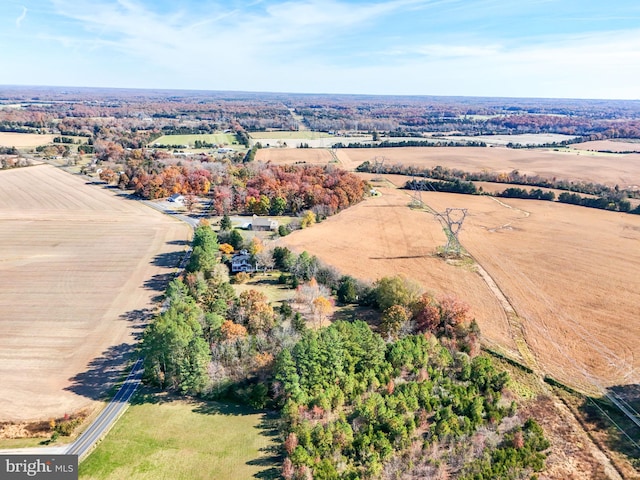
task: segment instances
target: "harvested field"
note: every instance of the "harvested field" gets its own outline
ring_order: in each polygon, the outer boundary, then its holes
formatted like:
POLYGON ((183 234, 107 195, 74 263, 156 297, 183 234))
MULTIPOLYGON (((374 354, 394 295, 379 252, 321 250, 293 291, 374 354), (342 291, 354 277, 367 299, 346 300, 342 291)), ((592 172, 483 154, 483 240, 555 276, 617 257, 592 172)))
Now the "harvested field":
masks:
POLYGON ((238 144, 236 137, 232 134, 216 133, 211 134, 187 134, 165 135, 151 142, 151 144, 166 145, 185 145, 193 147, 196 141, 206 142, 208 143, 220 145, 229 145, 238 144))
MULTIPOLYGON (((426 289, 438 295, 451 294, 465 300, 471 307, 471 313, 477 320, 488 341, 517 356, 517 348, 511 337, 506 315, 499 302, 478 274, 468 265, 452 265, 433 255, 437 247, 444 244, 445 237, 441 227, 432 215, 408 208, 410 197, 398 189, 380 187, 381 196, 369 199, 311 228, 295 232, 281 240, 284 244, 298 251, 306 250, 316 255, 327 264, 333 265, 343 272, 359 278, 374 281, 380 277, 401 274, 420 282, 426 289)), ((493 205, 487 204, 484 208, 492 209, 493 205)))
POLYGON ((273 140, 274 142, 279 140, 283 141, 296 140, 310 140, 322 138, 339 138, 326 132, 319 132, 304 130, 306 131, 274 131, 252 132, 250 133, 250 137, 255 140, 273 140))
POLYGON ((284 148, 280 149, 276 148, 265 148, 257 150, 256 161, 267 162, 277 165, 284 165, 300 163, 315 164, 328 164, 336 161, 328 149, 290 149, 284 148))
POLYGON ((33 147, 52 143, 55 135, 43 134, 13 133, 15 132, 0 132, 0 146, 7 147, 14 147, 18 148, 33 147))
POLYGON ((503 146, 508 144, 535 145, 540 145, 557 143, 574 139, 576 136, 559 134, 546 133, 542 134, 532 134, 496 135, 464 136, 445 136, 445 140, 454 141, 482 141, 489 145, 499 145, 503 146))
POLYGON ((640 154, 614 155, 586 155, 574 150, 564 152, 549 150, 517 150, 498 147, 414 147, 416 148, 339 149, 335 152, 346 169, 352 170, 365 161, 370 160, 377 156, 387 157, 385 164, 401 164, 409 166, 434 167, 438 165, 469 171, 509 172, 517 169, 521 174, 538 175, 548 178, 553 178, 604 183, 612 186, 617 184, 622 188, 640 184, 640 154))
POLYGON ((517 314, 517 322, 509 324, 495 297, 476 274, 459 267, 453 267, 430 255, 437 246, 445 242, 444 233, 431 215, 407 208, 408 196, 397 191, 380 187, 382 196, 368 200, 310 229, 294 233, 283 240, 298 250, 305 249, 342 270, 363 278, 373 279, 400 272, 419 281, 429 290, 454 293, 469 303, 486 339, 511 351, 518 350, 523 357, 530 355, 536 368, 568 384, 587 389, 594 383, 602 386, 625 385, 640 381, 640 357, 634 354, 640 341, 640 323, 629 321, 637 317, 637 307, 640 303, 640 258, 637 254, 640 237, 640 217, 631 215, 541 201, 490 198, 441 193, 422 193, 423 201, 440 212, 452 206, 470 209, 460 237, 464 246, 493 278, 517 314))
POLYGON ((470 214, 461 237, 463 244, 494 279, 514 307, 522 321, 527 343, 543 371, 569 384, 581 387, 594 381, 605 386, 622 385, 640 381, 640 359, 633 354, 640 340, 640 324, 628 321, 637 316, 637 307, 640 303, 640 257, 636 254, 640 238, 640 220, 638 216, 541 201, 485 198, 476 200, 456 194, 428 194, 423 200, 438 211, 448 207, 470 208, 470 214), (480 215, 479 206, 486 201, 495 206, 480 215))
POLYGON ((156 308, 153 299, 163 291, 165 280, 171 275, 183 252, 191 234, 188 226, 135 202, 118 197, 117 192, 86 184, 82 178, 67 174, 49 165, 31 167, 0 172, 0 360, 0 420, 21 421, 57 417, 92 405, 115 381, 141 325, 141 318, 147 310, 156 308))
POLYGON ((571 145, 571 148, 578 150, 583 150, 601 152, 633 152, 640 153, 640 141, 634 141, 621 139, 619 140, 605 140, 585 142, 577 144, 571 145))

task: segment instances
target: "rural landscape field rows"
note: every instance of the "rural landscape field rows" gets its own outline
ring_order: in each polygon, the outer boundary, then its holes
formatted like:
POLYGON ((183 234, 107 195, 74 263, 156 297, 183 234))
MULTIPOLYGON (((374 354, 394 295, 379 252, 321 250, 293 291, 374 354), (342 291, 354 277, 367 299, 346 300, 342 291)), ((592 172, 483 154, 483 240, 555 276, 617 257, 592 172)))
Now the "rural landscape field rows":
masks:
POLYGON ((2 315, 0 326, 0 421, 36 420, 61 416, 92 405, 92 401, 100 398, 118 376, 140 326, 141 317, 146 309, 155 309, 154 299, 160 292, 157 282, 173 272, 190 238, 188 226, 152 210, 137 202, 127 200, 48 165, 37 166, 0 172, 0 308, 2 315))

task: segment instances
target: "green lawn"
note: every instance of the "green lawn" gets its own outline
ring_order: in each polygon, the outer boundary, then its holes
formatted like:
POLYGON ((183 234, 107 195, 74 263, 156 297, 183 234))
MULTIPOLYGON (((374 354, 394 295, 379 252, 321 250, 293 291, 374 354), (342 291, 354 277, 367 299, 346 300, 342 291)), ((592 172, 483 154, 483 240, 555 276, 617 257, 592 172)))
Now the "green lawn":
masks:
MULTIPOLYGON (((0 449, 24 448, 37 447, 41 446, 41 442, 46 441, 48 438, 19 438, 17 439, 0 439, 0 449)), ((55 443, 56 446, 61 443, 55 443)))
POLYGON ((222 145, 230 145, 234 144, 239 145, 234 134, 214 133, 216 134, 196 134, 174 135, 165 135, 151 142, 151 144, 170 145, 186 145, 193 146, 196 140, 198 140, 213 144, 222 145))
POLYGON ((256 273, 250 280, 243 284, 231 284, 238 295, 244 291, 252 289, 259 291, 267 297, 268 301, 276 305, 280 304, 284 301, 293 299, 295 295, 295 290, 286 285, 277 283, 280 275, 279 271, 264 273, 256 273))
POLYGON ((257 140, 267 139, 270 140, 307 139, 331 138, 335 137, 325 132, 305 131, 273 131, 269 132, 252 132, 249 134, 252 139, 257 140))
POLYGON ((80 479, 108 479, 113 480, 130 479, 213 480, 222 479, 279 478, 279 460, 274 454, 274 440, 273 431, 269 429, 270 421, 266 414, 252 411, 246 408, 222 403, 179 400, 165 400, 158 394, 148 392, 136 395, 136 400, 92 454, 83 461, 79 469, 80 479))

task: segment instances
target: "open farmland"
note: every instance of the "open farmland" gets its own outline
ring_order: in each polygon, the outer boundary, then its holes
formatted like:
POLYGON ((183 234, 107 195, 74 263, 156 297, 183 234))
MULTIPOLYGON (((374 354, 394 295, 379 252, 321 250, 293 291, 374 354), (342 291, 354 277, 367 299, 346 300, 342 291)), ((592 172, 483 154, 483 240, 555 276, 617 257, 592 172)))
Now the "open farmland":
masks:
POLYGON ((372 135, 348 136, 341 136, 331 135, 325 132, 305 131, 295 131, 291 132, 251 132, 252 143, 260 142, 263 146, 297 148, 302 144, 305 144, 312 148, 330 148, 337 143, 342 143, 347 146, 350 143, 361 143, 368 144, 372 143, 372 135))
POLYGON ((263 148, 256 151, 256 161, 269 162, 278 165, 284 165, 300 163, 317 164, 327 164, 335 161, 329 149, 291 149, 263 148))
POLYGON ((303 131, 279 131, 251 132, 250 136, 252 139, 261 141, 264 140, 289 140, 294 139, 298 140, 303 139, 309 140, 323 138, 335 138, 335 136, 325 132, 318 132, 305 130, 303 131))
POLYGON ((45 134, 15 133, 13 132, 0 132, 0 146, 21 148, 34 147, 52 143, 55 135, 45 134))
POLYGON ((578 150, 602 152, 631 152, 640 153, 640 142, 636 139, 615 139, 613 140, 604 140, 592 141, 571 145, 571 148, 578 150))
POLYGON ((542 145, 546 144, 557 143, 574 139, 576 136, 569 135, 546 133, 540 134, 531 134, 493 135, 465 136, 445 136, 444 138, 450 141, 482 141, 489 145, 498 145, 503 146, 508 144, 535 145, 542 145))
MULTIPOLYGON (((465 300, 471 307, 471 313, 477 320, 487 339, 494 344, 498 344, 514 355, 518 355, 516 345, 511 339, 507 317, 499 302, 478 274, 468 267, 449 264, 433 254, 437 247, 444 244, 444 234, 438 222, 429 214, 408 208, 410 198, 401 191, 391 188, 380 187, 381 196, 372 198, 325 220, 320 224, 287 236, 282 241, 288 246, 298 251, 306 250, 316 255, 325 263, 333 265, 343 272, 362 279, 373 281, 384 276, 402 274, 421 283, 425 289, 439 295, 451 294, 465 300)), ((494 207, 488 204, 485 209, 494 207)))
POLYGON ((617 184, 622 188, 638 184, 640 176, 640 154, 612 155, 588 155, 583 152, 572 150, 561 152, 550 150, 509 149, 500 147, 410 147, 406 148, 354 149, 340 149, 335 152, 346 169, 354 169, 363 162, 381 156, 386 158, 385 164, 402 164, 407 166, 428 167, 440 166, 470 171, 509 172, 517 169, 521 174, 533 175, 537 174, 543 177, 604 183, 612 186, 617 184))
POLYGON ((152 144, 165 145, 186 145, 190 147, 194 146, 196 140, 212 144, 223 145, 229 145, 238 144, 236 137, 232 134, 218 133, 212 134, 201 134, 165 135, 151 142, 152 144))
POLYGON ((640 325, 634 322, 640 302, 640 258, 637 253, 640 236, 640 217, 542 201, 508 200, 442 193, 422 193, 423 201, 440 212, 452 206, 470 209, 461 234, 463 245, 495 281, 517 314, 516 322, 507 323, 505 312, 478 275, 459 267, 453 267, 429 255, 446 238, 431 214, 407 209, 408 195, 381 187, 382 196, 368 200, 312 228, 286 237, 284 242, 299 250, 305 249, 344 271, 369 280, 399 272, 420 281, 427 289, 455 294, 469 303, 486 339, 530 360, 544 372, 572 385, 586 388, 595 383, 603 386, 624 385, 640 382, 640 358, 634 353, 640 340, 640 325))
POLYGON ((30 420, 60 416, 91 405, 114 381, 140 325, 139 319, 144 310, 154 308, 153 298, 162 291, 164 277, 172 273, 190 237, 188 226, 156 212, 139 203, 119 198, 116 192, 85 184, 84 180, 65 173, 49 165, 31 167, 0 172, 0 362, 0 420, 30 420))

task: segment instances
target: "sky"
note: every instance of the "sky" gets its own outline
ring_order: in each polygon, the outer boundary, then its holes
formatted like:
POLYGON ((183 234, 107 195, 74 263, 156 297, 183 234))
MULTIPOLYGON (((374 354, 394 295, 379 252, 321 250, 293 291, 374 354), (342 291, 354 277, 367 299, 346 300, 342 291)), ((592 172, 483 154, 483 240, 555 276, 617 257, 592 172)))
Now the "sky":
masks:
POLYGON ((302 0, 298 1, 262 0, 0 0, 0 85, 37 85, 320 93, 622 99, 640 99, 640 0, 302 0))

